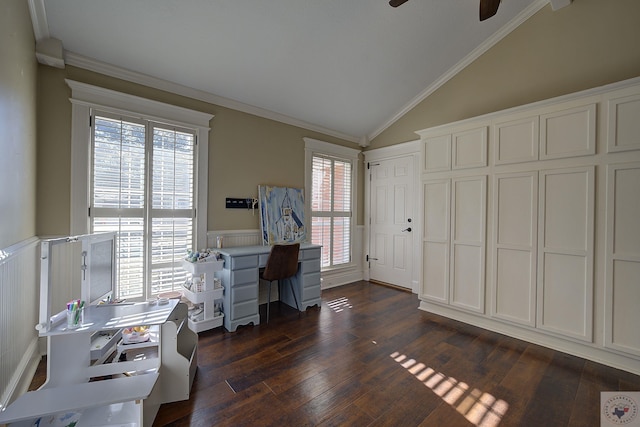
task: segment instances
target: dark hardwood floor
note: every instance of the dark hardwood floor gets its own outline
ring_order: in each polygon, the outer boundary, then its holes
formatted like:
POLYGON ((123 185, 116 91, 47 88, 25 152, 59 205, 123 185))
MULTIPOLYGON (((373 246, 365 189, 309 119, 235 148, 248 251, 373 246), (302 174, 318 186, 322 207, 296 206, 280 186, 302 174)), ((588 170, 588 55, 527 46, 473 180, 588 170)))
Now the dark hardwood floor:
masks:
POLYGON ((322 308, 312 308, 299 315, 289 307, 273 302, 269 324, 242 327, 232 334, 219 328, 199 334, 198 367, 190 400, 162 405, 153 426, 498 426, 600 426, 600 391, 640 390, 640 377, 629 373, 417 310, 418 297, 409 293, 364 281, 322 291, 322 308))

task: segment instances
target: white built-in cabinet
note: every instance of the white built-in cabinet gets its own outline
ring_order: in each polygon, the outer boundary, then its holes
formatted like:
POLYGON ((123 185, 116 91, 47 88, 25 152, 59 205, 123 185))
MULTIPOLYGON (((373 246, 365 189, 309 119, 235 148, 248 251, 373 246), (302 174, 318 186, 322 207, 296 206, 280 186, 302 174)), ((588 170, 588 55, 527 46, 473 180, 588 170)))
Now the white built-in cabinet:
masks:
POLYGON ((485 279, 484 281, 485 244, 486 176, 469 176, 459 178, 429 181, 424 182, 424 202, 425 216, 423 246, 424 255, 423 270, 424 280, 421 295, 425 298, 475 312, 484 312, 485 279))
POLYGON ((538 172, 528 172, 504 173, 494 175, 492 184, 494 189, 493 206, 494 217, 493 222, 493 270, 494 284, 492 288, 491 315, 497 318, 522 325, 535 326, 537 267, 538 172))
POLYGON ((423 212, 421 309, 441 314, 634 372, 640 373, 640 257, 640 78, 612 85, 417 132, 422 140, 422 192, 423 212))
POLYGON ((594 229, 594 166, 587 167, 545 170, 540 171, 540 183, 538 243, 538 252, 537 327, 550 332, 590 342, 592 341, 593 253, 594 229))

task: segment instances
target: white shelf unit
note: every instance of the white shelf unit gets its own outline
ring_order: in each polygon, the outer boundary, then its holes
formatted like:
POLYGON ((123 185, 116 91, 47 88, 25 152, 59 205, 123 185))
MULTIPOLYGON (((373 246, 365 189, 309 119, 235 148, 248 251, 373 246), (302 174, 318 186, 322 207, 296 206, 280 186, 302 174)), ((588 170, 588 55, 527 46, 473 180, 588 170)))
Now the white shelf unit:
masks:
POLYGON ((190 318, 188 323, 191 330, 197 333, 203 331, 222 326, 224 317, 224 309, 216 316, 215 309, 216 300, 222 307, 222 300, 224 292, 222 285, 216 288, 214 282, 215 276, 215 272, 222 270, 224 264, 224 260, 216 261, 218 260, 194 263, 183 260, 182 267, 193 276, 204 276, 202 282, 202 291, 198 292, 184 288, 182 290, 184 297, 195 304, 202 304, 204 313, 203 319, 196 321, 190 318))

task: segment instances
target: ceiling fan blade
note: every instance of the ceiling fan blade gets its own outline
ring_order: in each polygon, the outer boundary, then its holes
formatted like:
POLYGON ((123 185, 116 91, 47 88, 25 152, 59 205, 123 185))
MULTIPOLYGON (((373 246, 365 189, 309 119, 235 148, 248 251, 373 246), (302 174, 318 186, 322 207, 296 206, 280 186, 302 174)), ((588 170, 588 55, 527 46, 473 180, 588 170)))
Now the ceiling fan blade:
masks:
POLYGON ((408 0, 390 0, 389 3, 389 5, 393 7, 397 7, 405 3, 408 0))
POLYGON ((490 18, 496 14, 501 1, 502 0, 480 0, 480 22, 490 18))

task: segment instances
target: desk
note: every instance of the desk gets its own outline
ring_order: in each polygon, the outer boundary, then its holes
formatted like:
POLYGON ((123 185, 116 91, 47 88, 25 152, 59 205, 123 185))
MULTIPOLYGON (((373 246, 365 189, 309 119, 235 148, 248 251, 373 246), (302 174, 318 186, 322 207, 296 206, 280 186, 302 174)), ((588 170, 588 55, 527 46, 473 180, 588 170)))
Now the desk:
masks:
MULTIPOLYGON (((235 331, 238 326, 252 323, 258 325, 260 321, 258 308, 259 268, 265 267, 271 248, 270 246, 244 246, 230 248, 218 249, 224 260, 224 268, 218 274, 225 289, 223 300, 225 313, 224 326, 229 331, 235 331)), ((302 242, 300 246, 298 273, 292 278, 293 288, 301 311, 305 311, 308 307, 321 304, 320 273, 321 246, 302 242)), ((280 300, 290 306, 295 307, 294 299, 288 286, 283 286, 280 300)))

